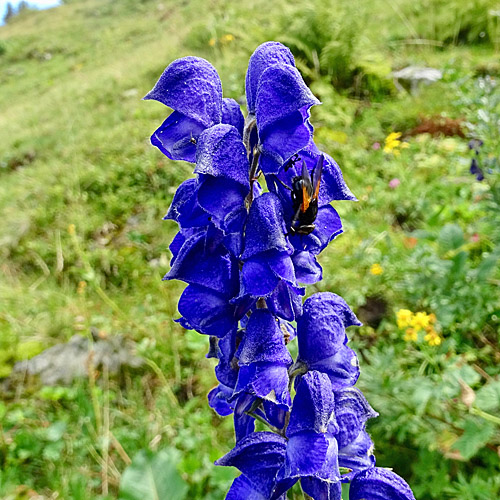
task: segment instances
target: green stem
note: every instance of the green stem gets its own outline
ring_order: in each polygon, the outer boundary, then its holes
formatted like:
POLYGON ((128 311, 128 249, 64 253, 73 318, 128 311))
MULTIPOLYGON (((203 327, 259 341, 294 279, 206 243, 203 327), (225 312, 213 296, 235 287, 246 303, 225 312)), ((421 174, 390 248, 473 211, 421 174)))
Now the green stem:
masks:
POLYGON ((277 428, 272 425, 264 419, 259 415, 252 411, 250 411, 244 412, 264 424, 268 427, 274 432, 281 435, 281 431, 277 428))
POLYGON ((486 420, 498 425, 500 425, 500 418, 483 411, 477 408, 473 407, 470 408, 470 413, 481 417, 486 420))
POLYGON ((261 152, 258 146, 254 148, 253 155, 252 164, 250 170, 249 176, 250 184, 250 190, 245 200, 245 205, 248 210, 253 202, 253 190, 254 192, 253 186, 256 179, 256 174, 258 169, 258 165, 259 159, 261 152))

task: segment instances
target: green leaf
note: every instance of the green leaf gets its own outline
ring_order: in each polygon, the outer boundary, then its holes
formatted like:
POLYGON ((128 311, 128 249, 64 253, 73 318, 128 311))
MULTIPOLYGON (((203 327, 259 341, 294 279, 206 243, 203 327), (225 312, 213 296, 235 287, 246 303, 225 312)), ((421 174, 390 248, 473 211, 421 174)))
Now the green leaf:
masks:
POLYGON ((439 244, 443 251, 455 250, 461 247, 464 243, 464 238, 462 229, 458 225, 454 224, 446 224, 440 232, 439 237, 439 244))
POLYGON ((453 444, 453 448, 459 451, 462 457, 466 460, 468 460, 477 453, 480 449, 486 445, 493 436, 495 432, 495 426, 488 422, 474 417, 469 417, 465 423, 464 432, 460 438, 453 444))
POLYGON ((176 466, 177 460, 175 456, 175 450, 169 449, 154 454, 146 450, 141 450, 134 458, 131 464, 124 472, 121 479, 119 500, 166 500, 173 499, 180 500, 184 499, 187 491, 187 485, 177 472, 176 466))
POLYGON ((476 394, 476 399, 475 403, 478 408, 484 411, 491 411, 496 409, 500 409, 500 381, 494 381, 485 385, 478 390, 476 394))
POLYGON ((496 268, 497 262, 499 259, 499 254, 494 253, 483 259, 481 263, 477 269, 477 280, 481 282, 486 280, 490 275, 496 268))

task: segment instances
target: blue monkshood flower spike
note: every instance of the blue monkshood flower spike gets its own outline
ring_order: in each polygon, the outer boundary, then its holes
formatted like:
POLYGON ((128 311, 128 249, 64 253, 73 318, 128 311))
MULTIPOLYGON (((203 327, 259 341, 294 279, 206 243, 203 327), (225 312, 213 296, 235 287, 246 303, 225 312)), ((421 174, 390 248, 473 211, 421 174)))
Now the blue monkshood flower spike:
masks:
POLYGON ((222 116, 222 86, 217 71, 208 61, 197 57, 186 57, 172 62, 165 70, 154 87, 143 99, 150 100, 156 100, 175 110, 154 133, 151 138, 152 144, 160 149, 170 159, 194 162, 196 150, 196 141, 199 135, 203 130, 221 122, 222 116))
POLYGON ((351 483, 349 494, 349 500, 416 500, 408 484, 399 476, 390 470, 376 467, 362 472, 356 475, 351 483))
POLYGON ((354 200, 335 161, 313 143, 310 107, 319 103, 302 79, 289 49, 276 41, 260 45, 250 59, 246 82, 249 115, 244 119, 238 102, 223 97, 220 79, 212 65, 203 59, 190 57, 172 62, 145 99, 155 99, 174 110, 153 135, 151 140, 168 158, 195 162, 194 177, 181 184, 164 219, 175 220, 181 227, 169 247, 172 253, 171 269, 164 278, 184 281, 187 285, 179 301, 180 325, 211 337, 208 357, 217 359, 215 370, 218 385, 208 395, 209 406, 222 416, 233 414, 236 446, 216 464, 237 467, 243 474, 234 480, 226 498, 230 500, 286 500, 286 492, 299 480, 303 491, 314 500, 341 500, 341 482, 351 482, 350 500, 415 500, 407 484, 393 472, 375 467, 374 445, 366 429, 367 421, 377 415, 355 385, 359 374, 357 356, 349 346, 345 328, 361 324, 342 298, 329 292, 315 294, 302 303, 305 290, 300 284, 313 284, 322 279, 322 270, 315 257, 342 231, 341 219, 330 203, 336 200, 354 200), (298 354, 295 364, 286 345, 297 336, 298 354), (274 432, 255 432, 257 420, 274 432), (289 390, 294 386, 296 390, 293 401, 289 390), (350 472, 340 475, 341 468, 349 468, 350 472), (259 184, 265 179, 268 192, 259 184))

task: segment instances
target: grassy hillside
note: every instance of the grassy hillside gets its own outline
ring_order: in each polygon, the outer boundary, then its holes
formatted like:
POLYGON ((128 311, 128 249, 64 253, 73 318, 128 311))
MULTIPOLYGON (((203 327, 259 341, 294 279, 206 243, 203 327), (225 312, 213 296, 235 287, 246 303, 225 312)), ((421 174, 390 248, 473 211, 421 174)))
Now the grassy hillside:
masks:
POLYGON ((149 136, 169 112, 161 103, 140 101, 170 61, 188 54, 207 58, 218 69, 226 96, 242 100, 247 59, 259 43, 273 38, 291 46, 304 77, 323 104, 312 112, 317 143, 337 159, 359 203, 337 203, 346 231, 321 257, 325 280, 307 291, 330 290, 343 295, 367 325, 352 334, 362 362, 361 386, 381 417, 371 425, 380 465, 391 465, 413 485, 418 499, 491 499, 500 491, 497 448, 500 444, 499 421, 488 417, 500 410, 498 329, 500 316, 498 202, 498 89, 491 78, 499 75, 500 22, 492 1, 412 2, 317 0, 312 2, 203 0, 184 1, 80 0, 43 12, 24 11, 0 30, 0 377, 8 377, 14 363, 93 327, 103 335, 124 334, 136 341, 148 368, 119 381, 98 373, 69 388, 43 388, 30 381, 0 395, 0 496, 21 499, 30 489, 47 498, 117 498, 121 474, 138 450, 178 449, 179 470, 189 486, 189 498, 220 499, 235 473, 211 464, 232 446, 232 422, 218 418, 207 406, 206 394, 214 384, 213 362, 204 358, 208 340, 173 323, 181 283, 161 282, 170 258, 168 247, 177 227, 161 220, 179 183, 191 174, 191 166, 170 162, 149 144, 149 136), (441 345, 407 341, 394 316, 400 308, 436 314, 441 345), (442 80, 415 93, 397 92, 389 73, 410 64, 431 65, 444 71, 442 80), (469 173, 468 135, 482 139, 481 162, 487 175, 482 183, 469 173), (490 404, 471 408, 459 398, 465 383, 490 404), (386 139, 391 132, 402 132, 406 147, 386 139))

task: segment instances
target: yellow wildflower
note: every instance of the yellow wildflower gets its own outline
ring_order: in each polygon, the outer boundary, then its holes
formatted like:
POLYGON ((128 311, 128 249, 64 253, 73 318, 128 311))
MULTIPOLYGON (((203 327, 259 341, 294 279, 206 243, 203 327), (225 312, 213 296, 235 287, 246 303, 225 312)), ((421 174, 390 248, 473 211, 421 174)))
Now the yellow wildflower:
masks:
POLYGON ((430 322, 430 317, 424 312, 417 312, 413 317, 410 324, 415 328, 418 330, 420 329, 424 329, 429 326, 430 322))
POLYGON ((73 224, 69 224, 68 228, 68 232, 70 235, 74 235, 75 233, 75 225, 73 224))
POLYGON ((442 340, 442 339, 436 331, 431 327, 430 329, 426 329, 428 333, 424 336, 424 340, 431 346, 437 346, 441 344, 442 340))
POLYGON ((407 309, 400 309, 396 314, 397 320, 397 324, 400 329, 410 326, 413 315, 412 311, 411 311, 407 309))
POLYGON ((208 42, 208 44, 210 47, 214 47, 216 43, 216 39, 215 38, 211 38, 208 42))
POLYGON ((375 263, 371 266, 370 271, 370 273, 373 275, 381 275, 383 272, 383 268, 380 264, 376 263, 375 263))
POLYGON ((405 332, 404 339, 404 340, 408 342, 411 341, 417 341, 418 337, 418 331, 413 328, 407 328, 405 332))
POLYGON ((83 294, 87 285, 86 281, 83 281, 83 280, 78 283, 77 292, 79 295, 83 294))
POLYGON ((234 40, 235 39, 234 35, 230 34, 226 34, 222 36, 220 40, 221 42, 221 43, 225 44, 230 42, 234 40))
POLYGON ((400 139, 403 133, 399 132, 393 132, 388 135, 385 139, 385 143, 383 151, 388 154, 392 153, 397 156, 401 155, 399 149, 403 149, 409 147, 408 143, 403 143, 400 139))

